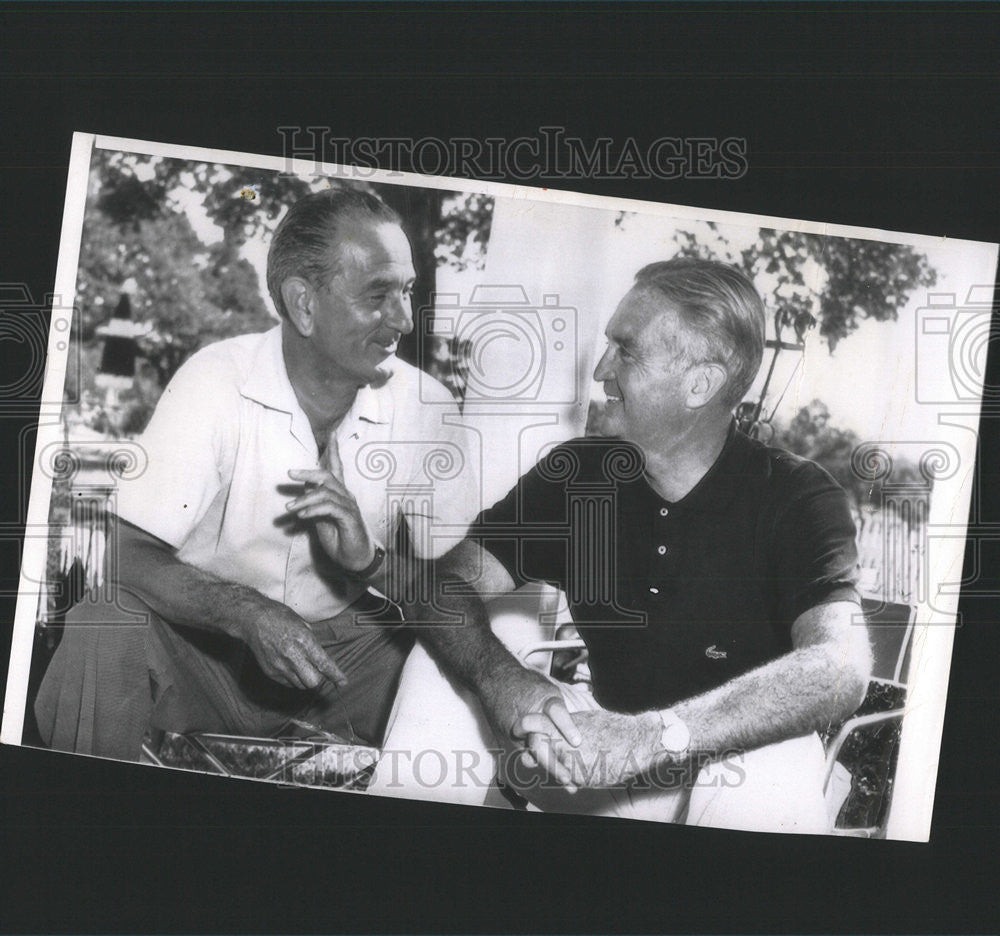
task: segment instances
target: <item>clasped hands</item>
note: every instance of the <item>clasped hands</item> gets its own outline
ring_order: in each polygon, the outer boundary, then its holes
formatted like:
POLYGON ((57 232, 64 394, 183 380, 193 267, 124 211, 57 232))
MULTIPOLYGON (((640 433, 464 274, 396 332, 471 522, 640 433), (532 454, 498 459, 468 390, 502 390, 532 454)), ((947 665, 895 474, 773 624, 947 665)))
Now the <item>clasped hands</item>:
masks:
POLYGON ((513 692, 503 693, 507 698, 487 704, 495 729, 509 737, 521 750, 520 757, 524 767, 541 769, 548 778, 572 793, 581 788, 604 788, 620 785, 648 769, 655 763, 659 750, 659 734, 655 714, 629 715, 598 709, 570 713, 558 689, 542 677, 525 670, 516 681, 522 685, 513 692))

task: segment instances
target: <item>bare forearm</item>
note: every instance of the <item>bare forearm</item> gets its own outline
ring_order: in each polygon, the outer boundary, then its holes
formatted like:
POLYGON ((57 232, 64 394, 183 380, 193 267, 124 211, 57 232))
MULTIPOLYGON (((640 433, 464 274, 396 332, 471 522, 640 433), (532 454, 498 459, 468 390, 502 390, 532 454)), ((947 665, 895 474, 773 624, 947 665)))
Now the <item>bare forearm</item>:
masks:
POLYGON ((118 526, 115 574, 113 578, 123 590, 133 593, 172 625, 187 625, 237 638, 246 642, 265 675, 274 680, 297 689, 314 689, 328 678, 342 685, 346 681, 343 673, 318 641, 307 623, 288 607, 246 586, 222 580, 213 575, 181 562, 168 545, 136 527, 120 522, 118 526))
POLYGON ((798 649, 764 666, 736 678, 714 690, 676 705, 674 709, 690 730, 692 751, 713 756, 736 749, 747 750, 817 731, 848 716, 861 703, 866 687, 866 679, 856 666, 837 658, 836 648, 825 645, 816 645, 798 649))
MULTIPOLYGON (((836 659, 833 645, 813 645, 794 651, 765 666, 734 679, 713 691, 671 706, 691 731, 690 756, 700 763, 706 758, 714 760, 736 750, 748 750, 807 734, 849 714, 859 704, 865 681, 860 672, 836 659)), ((661 743, 663 724, 656 710, 629 716, 605 711, 589 711, 574 715, 585 741, 576 756, 579 761, 577 778, 582 786, 614 785, 658 766, 665 755, 661 743)))
POLYGON ((433 611, 404 606, 404 617, 427 620, 432 613, 441 613, 447 622, 414 627, 419 638, 452 674, 477 693, 487 694, 502 687, 506 679, 520 675, 524 668, 491 631, 487 610, 483 602, 477 595, 449 595, 439 590, 433 611))
POLYGON ((245 622, 257 620, 266 615, 287 613, 288 609, 252 588, 223 580, 182 562, 158 546, 134 541, 125 543, 118 564, 118 584, 141 599, 167 621, 242 638, 245 622))
POLYGON ((769 663, 736 678, 700 696, 688 699, 672 707, 691 732, 691 752, 697 755, 717 757, 734 750, 750 750, 820 730, 849 716, 863 700, 871 670, 871 648, 859 607, 854 601, 836 601, 817 605, 801 614, 792 625, 791 638, 795 649, 769 663))
MULTIPOLYGON (((420 591, 435 596, 431 607, 404 607, 404 615, 409 621, 433 623, 416 628, 420 638, 446 669, 475 692, 487 717, 502 743, 510 742, 519 721, 528 712, 543 710, 552 698, 559 699, 558 693, 542 675, 524 667, 493 633, 483 597, 504 594, 512 590, 515 585, 506 571, 494 557, 474 543, 465 540, 433 566, 433 586, 420 591)), ((559 731, 564 730, 576 741, 577 732, 568 714, 556 711, 559 731)))
POLYGON ((525 669, 492 632, 484 598, 513 591, 514 583, 496 559, 474 542, 465 540, 433 564, 421 566, 422 574, 429 576, 412 593, 434 597, 426 604, 403 604, 404 618, 412 622, 431 622, 415 629, 419 637, 450 672, 482 697, 503 690, 507 681, 516 687, 525 669))
MULTIPOLYGON (((524 666, 492 632, 484 602, 475 594, 449 595, 447 589, 442 589, 435 604, 438 610, 443 610, 452 623, 417 627, 420 638, 444 667, 475 693, 500 746, 526 745, 535 763, 551 773, 560 783, 570 784, 571 776, 567 768, 556 759, 541 735, 519 730, 524 716, 534 712, 542 712, 547 721, 546 734, 550 728, 559 733, 572 746, 580 743, 579 733, 556 688, 541 674, 524 666)), ((458 586, 469 589, 464 579, 458 586)))

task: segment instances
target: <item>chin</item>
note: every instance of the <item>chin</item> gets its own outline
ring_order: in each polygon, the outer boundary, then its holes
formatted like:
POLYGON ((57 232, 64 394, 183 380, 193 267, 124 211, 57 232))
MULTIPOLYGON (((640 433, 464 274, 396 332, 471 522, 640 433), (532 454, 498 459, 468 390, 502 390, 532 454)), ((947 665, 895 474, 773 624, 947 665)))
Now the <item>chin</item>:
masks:
POLYGON ((359 380, 359 386, 370 386, 377 388, 386 384, 396 370, 398 361, 395 355, 375 354, 369 349, 366 354, 363 350, 354 362, 353 372, 359 380))
POLYGON ((382 387, 390 380, 394 373, 395 358, 390 358, 372 369, 371 379, 368 381, 368 385, 376 389, 382 387))

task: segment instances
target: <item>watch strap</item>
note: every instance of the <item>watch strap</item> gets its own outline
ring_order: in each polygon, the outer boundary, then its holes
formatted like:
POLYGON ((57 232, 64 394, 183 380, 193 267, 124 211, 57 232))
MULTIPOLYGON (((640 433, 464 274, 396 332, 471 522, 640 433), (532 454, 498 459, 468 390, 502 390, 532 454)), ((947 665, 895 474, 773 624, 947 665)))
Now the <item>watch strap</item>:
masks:
POLYGON ((345 570, 347 575, 352 579, 359 581, 367 582, 381 567, 385 559, 386 553, 384 549, 379 545, 375 543, 375 552, 372 560, 367 566, 359 570, 345 570))

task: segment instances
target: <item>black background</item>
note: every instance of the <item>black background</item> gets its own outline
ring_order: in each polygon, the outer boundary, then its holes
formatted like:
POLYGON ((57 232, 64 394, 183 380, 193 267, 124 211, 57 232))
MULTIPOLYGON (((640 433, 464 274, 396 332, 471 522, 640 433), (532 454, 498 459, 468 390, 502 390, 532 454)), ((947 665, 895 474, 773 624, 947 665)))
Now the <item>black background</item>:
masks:
MULTIPOLYGON (((991 241, 1000 237, 1000 6, 647 5, 646 6, 227 5, 12 5, 0 11, 2 280, 26 282, 37 298, 53 288, 71 134, 73 130, 258 153, 280 153, 279 125, 321 125, 341 136, 530 136, 555 123, 580 138, 746 137, 750 171, 739 181, 572 180, 551 185, 594 193, 991 241)), ((433 806, 282 789, 8 747, 0 748, 3 871, 0 875, 0 925, 6 930, 359 931, 995 931, 995 851, 1000 823, 996 599, 980 596, 963 600, 964 625, 957 633, 931 842, 926 845, 739 834, 598 820, 433 806)), ((3 522, 21 517, 20 484, 31 464, 17 456, 22 419, 4 418, 3 522)), ((996 523, 1000 421, 982 422, 982 519, 996 523)), ((10 525, 4 531, 1 620, 12 621, 17 562, 10 525)), ((999 557, 984 544, 976 589, 997 591, 999 557)), ((1000 385, 994 356, 989 383, 1000 385)))

